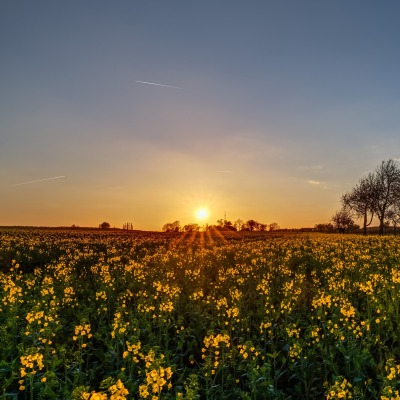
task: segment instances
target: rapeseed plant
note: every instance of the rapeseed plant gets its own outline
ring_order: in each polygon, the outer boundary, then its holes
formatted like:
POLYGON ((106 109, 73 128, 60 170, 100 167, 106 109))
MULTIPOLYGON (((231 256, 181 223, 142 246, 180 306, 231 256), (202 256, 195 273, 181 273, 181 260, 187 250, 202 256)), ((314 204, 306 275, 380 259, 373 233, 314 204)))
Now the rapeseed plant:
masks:
POLYGON ((211 234, 177 235, 146 233, 136 235, 96 232, 0 230, 0 393, 27 393, 34 398, 70 398, 73 392, 80 398, 124 398, 169 399, 220 398, 225 391, 232 398, 352 398, 380 398, 384 400, 397 398, 400 379, 398 365, 400 354, 397 347, 400 322, 400 238, 314 235, 267 236, 263 234, 211 234))

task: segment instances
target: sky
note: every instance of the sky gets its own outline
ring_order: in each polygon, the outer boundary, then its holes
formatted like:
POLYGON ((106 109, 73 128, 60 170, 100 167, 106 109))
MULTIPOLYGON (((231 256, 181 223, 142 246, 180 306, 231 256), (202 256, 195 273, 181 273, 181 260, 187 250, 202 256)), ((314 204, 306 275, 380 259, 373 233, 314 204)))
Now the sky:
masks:
POLYGON ((399 1, 352 0, 198 1, 71 0, 65 1, 44 0, 26 1, 4 0, 0 4, 0 225, 77 226, 97 226, 105 220, 117 228, 130 221, 135 229, 160 230, 166 222, 197 223, 195 212, 201 206, 209 209, 208 223, 214 223, 225 215, 230 221, 252 219, 268 224, 275 222, 284 228, 308 227, 327 222, 340 207, 340 197, 383 160, 400 157, 400 54, 398 50, 400 7, 399 1))

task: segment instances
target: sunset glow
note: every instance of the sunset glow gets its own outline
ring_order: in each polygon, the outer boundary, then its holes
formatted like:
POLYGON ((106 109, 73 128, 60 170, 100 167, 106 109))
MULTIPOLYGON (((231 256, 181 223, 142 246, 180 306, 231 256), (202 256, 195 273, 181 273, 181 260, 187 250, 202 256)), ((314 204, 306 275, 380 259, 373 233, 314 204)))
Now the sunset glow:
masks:
POLYGON ((197 209, 195 214, 197 219, 203 221, 208 217, 209 213, 207 209, 205 208, 200 208, 198 209, 197 209))

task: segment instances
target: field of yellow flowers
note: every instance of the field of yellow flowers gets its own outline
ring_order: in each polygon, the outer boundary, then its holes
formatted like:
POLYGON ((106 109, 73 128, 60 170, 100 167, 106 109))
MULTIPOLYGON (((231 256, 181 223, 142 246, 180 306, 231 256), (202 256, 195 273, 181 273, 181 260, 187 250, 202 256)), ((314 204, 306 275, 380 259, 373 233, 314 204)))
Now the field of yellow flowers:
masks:
POLYGON ((294 235, 204 232, 182 234, 26 229, 3 229, 0 234, 0 399, 246 399, 400 399, 400 240, 396 237, 371 237, 307 234, 294 235))

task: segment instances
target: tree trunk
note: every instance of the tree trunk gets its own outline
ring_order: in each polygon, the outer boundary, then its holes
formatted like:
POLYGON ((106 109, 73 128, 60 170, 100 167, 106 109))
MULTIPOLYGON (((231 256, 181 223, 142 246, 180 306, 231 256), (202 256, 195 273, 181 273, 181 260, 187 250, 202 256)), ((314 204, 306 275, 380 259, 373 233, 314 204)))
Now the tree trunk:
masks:
POLYGON ((383 235, 384 233, 384 218, 379 218, 380 223, 379 228, 379 235, 383 235))
POLYGON ((363 231, 363 235, 366 236, 367 234, 367 212, 365 212, 364 215, 363 231))

